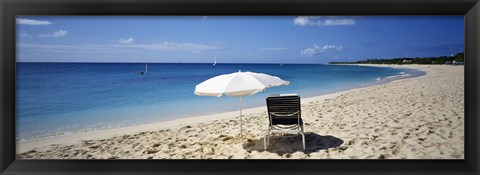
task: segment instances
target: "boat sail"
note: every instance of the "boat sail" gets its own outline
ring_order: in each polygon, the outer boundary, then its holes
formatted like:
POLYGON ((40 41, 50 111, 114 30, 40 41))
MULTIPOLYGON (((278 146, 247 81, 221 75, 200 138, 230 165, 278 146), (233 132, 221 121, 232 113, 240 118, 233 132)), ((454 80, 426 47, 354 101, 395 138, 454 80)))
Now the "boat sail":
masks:
POLYGON ((213 66, 216 66, 217 62, 217 58, 216 56, 213 64, 213 66))
POLYGON ((145 65, 145 70, 140 72, 141 75, 143 75, 147 74, 148 70, 148 66, 146 62, 145 65))

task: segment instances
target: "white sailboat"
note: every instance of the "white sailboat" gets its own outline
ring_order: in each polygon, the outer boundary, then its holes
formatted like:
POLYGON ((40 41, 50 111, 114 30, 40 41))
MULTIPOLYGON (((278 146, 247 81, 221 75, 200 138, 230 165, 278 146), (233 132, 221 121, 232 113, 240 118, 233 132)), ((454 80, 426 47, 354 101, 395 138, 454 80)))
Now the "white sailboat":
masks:
POLYGON ((215 59, 213 65, 214 66, 216 66, 217 62, 217 58, 215 56, 215 59))
POLYGON ((141 71, 140 74, 144 75, 147 74, 148 70, 148 66, 146 62, 145 65, 145 71, 141 71))
POLYGON ((284 60, 282 58, 282 63, 279 65, 282 66, 284 65, 284 60))

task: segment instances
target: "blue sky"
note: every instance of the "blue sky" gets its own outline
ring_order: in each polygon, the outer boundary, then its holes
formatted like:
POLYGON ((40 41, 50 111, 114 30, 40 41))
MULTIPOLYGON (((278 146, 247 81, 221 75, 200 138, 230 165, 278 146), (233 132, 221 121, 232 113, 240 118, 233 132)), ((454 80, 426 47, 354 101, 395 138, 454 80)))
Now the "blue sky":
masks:
POLYGON ((75 16, 17 16, 17 61, 22 62, 170 62, 212 63, 217 56, 217 63, 278 63, 283 61, 287 63, 327 63, 333 61, 353 61, 376 58, 418 57, 449 55, 464 51, 464 16, 242 16, 75 16))

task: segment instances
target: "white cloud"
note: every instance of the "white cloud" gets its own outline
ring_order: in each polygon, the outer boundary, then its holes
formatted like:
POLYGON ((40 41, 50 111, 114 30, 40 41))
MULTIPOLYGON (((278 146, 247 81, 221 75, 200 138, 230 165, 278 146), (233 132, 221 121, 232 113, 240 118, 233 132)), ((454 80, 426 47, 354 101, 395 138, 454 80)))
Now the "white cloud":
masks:
POLYGON ((213 50, 222 49, 221 47, 213 45, 209 45, 193 43, 175 43, 163 42, 165 43, 146 44, 142 44, 122 45, 117 45, 117 47, 121 47, 138 48, 150 50, 171 51, 188 51, 192 52, 194 51, 198 52, 206 50, 213 50))
POLYGON ((324 19, 323 25, 327 26, 344 25, 355 25, 356 21, 353 19, 326 19, 325 21, 324 19))
POLYGON ((16 22, 17 24, 30 25, 49 25, 53 23, 54 22, 44 21, 36 20, 32 19, 18 18, 17 17, 16 22))
POLYGON ((56 38, 66 36, 68 31, 64 30, 61 30, 57 31, 53 32, 55 33, 41 34, 38 36, 41 38, 46 38, 51 37, 56 38))
POLYGON ((130 37, 127 39, 120 39, 119 38, 118 43, 123 44, 129 44, 133 43, 134 39, 135 38, 130 37))
POLYGON ((314 44, 314 47, 305 49, 300 52, 301 55, 306 56, 312 56, 325 53, 329 51, 339 51, 343 49, 343 46, 341 45, 327 45, 329 44, 322 46, 324 47, 317 46, 319 45, 314 44))
POLYGON ((348 25, 355 25, 356 23, 355 19, 349 18, 340 17, 332 16, 325 17, 319 16, 300 16, 294 19, 294 25, 305 26, 329 26, 348 25))
POLYGON ((258 48, 255 50, 262 51, 278 51, 285 50, 288 48, 278 47, 275 47, 271 48, 258 48))
POLYGON ((81 53, 85 54, 90 53, 105 53, 118 52, 123 51, 122 49, 114 48, 110 46, 102 45, 58 45, 42 44, 20 43, 16 46, 21 49, 27 49, 33 51, 45 53, 74 53, 78 54, 81 53))
POLYGON ((305 16, 300 16, 294 19, 294 24, 296 25, 305 26, 310 25, 314 25, 314 21, 309 18, 311 17, 305 16))
POLYGON ((27 49, 33 51, 47 53, 96 53, 100 54, 116 52, 114 53, 132 53, 143 52, 142 50, 173 51, 183 51, 197 54, 202 51, 209 50, 213 50, 224 49, 218 46, 192 43, 172 43, 164 42, 166 43, 154 44, 118 44, 96 45, 56 45, 42 44, 20 43, 16 45, 21 49, 27 49))

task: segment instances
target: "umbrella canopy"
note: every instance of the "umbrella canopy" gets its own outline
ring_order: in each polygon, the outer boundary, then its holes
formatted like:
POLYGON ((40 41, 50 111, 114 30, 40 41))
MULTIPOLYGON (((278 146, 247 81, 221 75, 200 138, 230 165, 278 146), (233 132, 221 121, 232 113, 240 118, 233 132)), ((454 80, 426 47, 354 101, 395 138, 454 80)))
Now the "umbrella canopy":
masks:
POLYGON ((251 95, 262 91, 267 88, 275 86, 288 85, 289 81, 285 81, 275 76, 268 75, 268 74, 249 72, 243 72, 239 71, 239 72, 229 74, 221 75, 211 78, 197 85, 195 89, 195 94, 202 96, 215 96, 219 97, 223 95, 238 97, 251 95))
POLYGON ((246 96, 255 94, 264 90, 267 88, 277 86, 284 85, 288 85, 289 81, 285 81, 275 76, 272 76, 267 74, 250 72, 243 72, 239 71, 239 72, 229 74, 221 75, 211 78, 197 85, 196 86, 194 93, 201 96, 214 96, 219 97, 224 94, 228 96, 240 97, 240 127, 242 143, 243 143, 242 124, 242 96, 246 96))

